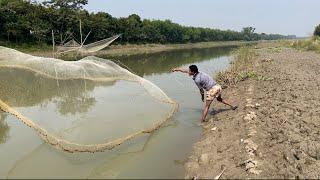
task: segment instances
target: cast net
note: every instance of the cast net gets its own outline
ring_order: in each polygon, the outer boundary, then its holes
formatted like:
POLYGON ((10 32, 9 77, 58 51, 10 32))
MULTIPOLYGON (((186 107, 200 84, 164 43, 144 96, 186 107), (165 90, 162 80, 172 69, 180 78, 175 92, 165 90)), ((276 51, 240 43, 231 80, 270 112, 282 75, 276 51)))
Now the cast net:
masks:
POLYGON ((177 109, 177 104, 172 100, 158 87, 149 81, 134 74, 111 61, 91 56, 77 61, 64 61, 52 58, 35 57, 18 51, 0 46, 0 108, 4 111, 13 115, 22 122, 31 128, 46 142, 57 148, 70 152, 95 152, 110 149, 138 136, 152 132, 161 127, 174 113, 177 109))

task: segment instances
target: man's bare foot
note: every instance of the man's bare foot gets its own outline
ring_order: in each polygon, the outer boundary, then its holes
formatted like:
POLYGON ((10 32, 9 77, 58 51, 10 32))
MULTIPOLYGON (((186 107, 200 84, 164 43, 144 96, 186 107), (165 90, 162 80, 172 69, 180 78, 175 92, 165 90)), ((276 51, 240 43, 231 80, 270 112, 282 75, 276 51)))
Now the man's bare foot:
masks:
POLYGON ((232 110, 235 110, 239 107, 236 105, 234 106, 232 106, 232 110))

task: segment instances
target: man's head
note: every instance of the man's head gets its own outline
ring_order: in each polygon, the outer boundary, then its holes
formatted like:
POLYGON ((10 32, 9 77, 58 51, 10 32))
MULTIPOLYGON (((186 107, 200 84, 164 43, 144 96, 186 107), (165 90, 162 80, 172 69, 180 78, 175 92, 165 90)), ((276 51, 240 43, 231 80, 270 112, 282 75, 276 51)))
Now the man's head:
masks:
POLYGON ((189 75, 192 76, 198 73, 198 69, 196 65, 190 65, 189 68, 189 75))

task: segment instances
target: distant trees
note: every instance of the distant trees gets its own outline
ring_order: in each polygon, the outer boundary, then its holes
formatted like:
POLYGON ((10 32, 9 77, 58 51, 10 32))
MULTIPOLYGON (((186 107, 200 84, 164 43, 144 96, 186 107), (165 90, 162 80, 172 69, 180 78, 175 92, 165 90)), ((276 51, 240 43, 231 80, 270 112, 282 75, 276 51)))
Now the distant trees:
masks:
POLYGON ((243 35, 245 40, 249 41, 252 40, 256 40, 254 38, 254 34, 255 28, 251 27, 244 27, 242 31, 243 35))
POLYGON ((316 27, 314 31, 314 36, 320 36, 320 24, 317 26, 316 27))
POLYGON ((169 20, 142 20, 137 14, 133 14, 127 17, 116 18, 105 12, 90 13, 82 8, 87 4, 89 0, 48 0, 38 4, 36 1, 14 0, 0 0, 0 40, 14 42, 28 42, 32 43, 41 42, 51 43, 51 31, 54 30, 55 40, 62 42, 69 37, 80 39, 79 26, 79 21, 82 20, 82 31, 85 36, 90 30, 91 33, 87 40, 87 43, 99 40, 117 34, 123 34, 121 39, 116 42, 123 43, 182 43, 206 41, 224 41, 247 40, 247 41, 265 39, 274 39, 289 38, 287 36, 268 34, 261 34, 255 33, 255 28, 251 27, 246 27, 240 32, 228 30, 223 30, 206 28, 190 27, 180 25, 169 20))
POLYGON ((79 10, 83 8, 83 6, 87 4, 88 2, 88 0, 47 0, 43 2, 43 5, 48 6, 49 6, 56 9, 73 10, 79 10))

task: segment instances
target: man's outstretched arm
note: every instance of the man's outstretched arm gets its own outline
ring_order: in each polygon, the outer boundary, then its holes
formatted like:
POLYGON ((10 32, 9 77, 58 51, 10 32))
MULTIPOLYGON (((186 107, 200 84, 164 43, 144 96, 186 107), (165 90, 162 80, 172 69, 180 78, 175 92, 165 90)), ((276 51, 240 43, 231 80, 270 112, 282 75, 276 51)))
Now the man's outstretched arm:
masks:
POLYGON ((189 70, 185 69, 174 68, 173 67, 172 72, 180 72, 188 74, 189 72, 189 70))

